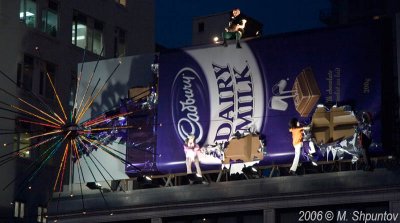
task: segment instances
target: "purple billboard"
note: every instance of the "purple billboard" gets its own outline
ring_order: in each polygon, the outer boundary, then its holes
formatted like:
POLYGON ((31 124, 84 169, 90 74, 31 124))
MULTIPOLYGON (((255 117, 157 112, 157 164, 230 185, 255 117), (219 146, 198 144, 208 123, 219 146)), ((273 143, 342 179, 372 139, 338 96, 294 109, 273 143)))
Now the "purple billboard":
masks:
POLYGON ((241 142, 233 142, 235 136, 249 132, 257 135, 261 140, 257 147, 264 149, 261 156, 252 150, 247 154, 248 160, 239 151, 231 152, 229 157, 224 149, 225 155, 206 154, 200 161, 204 169, 220 168, 222 163, 257 160, 260 164, 283 163, 290 163, 294 155, 291 135, 288 129, 288 123, 293 117, 313 126, 312 136, 323 158, 328 159, 329 151, 344 152, 338 146, 343 149, 353 140, 354 128, 357 123, 357 111, 369 111, 373 116, 374 122, 372 126, 373 142, 370 149, 378 153, 382 152, 380 131, 381 87, 382 64, 380 27, 377 23, 359 26, 331 29, 324 29, 243 41, 241 49, 237 49, 234 44, 224 47, 219 45, 168 51, 160 55, 157 145, 157 166, 159 171, 167 173, 176 172, 185 172, 185 154, 183 148, 184 140, 190 135, 195 135, 197 143, 203 146, 229 142, 233 145, 240 145, 241 142), (243 157, 236 160, 231 157, 243 157))

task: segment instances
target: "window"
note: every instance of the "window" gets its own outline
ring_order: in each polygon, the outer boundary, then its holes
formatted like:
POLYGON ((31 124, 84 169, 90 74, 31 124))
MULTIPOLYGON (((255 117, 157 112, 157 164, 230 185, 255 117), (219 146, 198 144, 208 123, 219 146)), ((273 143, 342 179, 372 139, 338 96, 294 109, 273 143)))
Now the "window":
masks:
POLYGON ((20 87, 21 87, 22 83, 21 85, 22 81, 21 83, 22 79, 22 65, 23 64, 19 63, 17 65, 17 86, 20 87))
POLYGON ((81 48, 85 48, 93 53, 98 54, 104 55, 103 46, 103 23, 99 21, 92 18, 86 16, 76 11, 74 14, 72 30, 72 44, 73 44, 81 48))
POLYGON ((17 83, 18 87, 22 87, 24 89, 28 90, 32 90, 32 81, 34 70, 34 58, 30 56, 26 55, 24 55, 24 59, 23 64, 18 64, 17 73, 17 83))
POLYGON ((69 90, 70 88, 69 95, 69 105, 73 113, 74 112, 75 114, 77 107, 73 107, 76 104, 74 103, 79 103, 79 101, 77 102, 75 100, 75 96, 77 92, 76 93, 77 87, 77 81, 78 77, 76 69, 71 71, 70 80, 70 85, 69 90))
POLYGON ((15 202, 14 203, 14 217, 17 218, 24 218, 24 208, 25 204, 22 202, 17 201, 15 202))
MULTIPOLYGON (((17 136, 19 141, 19 149, 27 148, 27 147, 31 146, 31 139, 30 141, 31 134, 27 133, 18 133, 19 135, 17 136)), ((31 156, 30 150, 24 150, 19 153, 19 156, 23 158, 30 158, 31 156)))
POLYGON ((204 22, 199 22, 198 25, 198 32, 204 32, 205 25, 204 22))
POLYGON ((101 52, 102 54, 103 42, 103 25, 101 22, 95 21, 94 24, 92 44, 92 52, 99 55, 101 52))
POLYGON ((87 34, 86 17, 80 14, 76 13, 75 14, 73 19, 72 36, 72 44, 73 44, 81 48, 86 48, 86 38, 87 34))
POLYGON ((36 18, 37 14, 36 10, 37 8, 36 4, 36 0, 20 0, 20 12, 19 16, 21 21, 25 21, 24 22, 28 27, 35 28, 36 26, 36 18))
POLYGON ((72 99, 68 101, 70 101, 70 106, 74 106, 73 105, 75 99, 75 95, 77 88, 77 82, 78 76, 77 78, 77 73, 74 69, 73 71, 71 71, 70 89, 70 97, 72 99))
POLYGON ((32 157, 32 155, 30 151, 28 150, 24 150, 22 149, 26 148, 31 145, 31 140, 28 138, 32 135, 27 132, 24 133, 22 129, 19 129, 17 134, 15 134, 14 139, 14 151, 19 151, 21 152, 17 155, 20 157, 25 158, 29 159, 28 158, 32 157))
POLYGON ((32 142, 30 138, 32 134, 28 133, 31 132, 31 125, 28 123, 23 120, 25 119, 18 119, 16 125, 16 130, 17 134, 14 135, 14 144, 13 142, 14 147, 14 151, 20 151, 19 156, 20 157, 25 158, 29 158, 33 157, 29 150, 23 150, 23 149, 28 147, 29 145, 30 147, 32 142))
POLYGON ((352 13, 359 11, 362 6, 362 1, 358 0, 354 0, 349 2, 348 1, 349 7, 349 11, 352 13))
POLYGON ((126 6, 126 0, 115 0, 116 2, 123 6, 126 6))
POLYGON ((37 222, 42 223, 46 223, 47 208, 39 206, 38 209, 38 211, 37 222))
POLYGON ((124 30, 120 29, 121 28, 117 28, 115 29, 114 44, 114 57, 120 57, 124 55, 125 55, 126 51, 125 36, 126 35, 124 30))
POLYGON ((58 5, 56 2, 50 1, 48 3, 48 8, 43 10, 42 13, 42 22, 41 27, 42 31, 54 37, 56 37, 58 29, 58 5))
POLYGON ((195 223, 214 222, 223 223, 227 222, 232 223, 246 223, 263 222, 263 211, 257 210, 251 211, 244 211, 232 212, 222 213, 208 214, 198 215, 173 217, 163 218, 162 221, 164 223, 195 223))
POLYGON ((47 72, 48 73, 54 85, 55 85, 55 81, 56 65, 53 64, 48 62, 42 62, 42 67, 40 71, 39 94, 44 96, 49 99, 53 99, 54 97, 54 92, 49 79, 47 76, 47 72))

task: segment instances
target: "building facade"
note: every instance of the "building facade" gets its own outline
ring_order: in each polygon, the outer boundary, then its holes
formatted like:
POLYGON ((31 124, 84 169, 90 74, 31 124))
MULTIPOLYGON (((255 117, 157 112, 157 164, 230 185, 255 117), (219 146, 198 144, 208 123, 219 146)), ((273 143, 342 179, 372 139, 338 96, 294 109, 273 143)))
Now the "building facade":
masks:
POLYGON ((389 17, 393 16, 400 11, 400 3, 395 0, 384 0, 380 1, 376 0, 364 0, 366 1, 358 0, 355 1, 351 0, 347 0, 343 1, 337 0, 331 0, 331 8, 320 12, 320 17, 321 21, 328 25, 350 24, 359 22, 371 19, 377 19, 380 17, 389 17))
MULTIPOLYGON (((380 157, 374 157, 373 162, 375 167, 375 171, 364 171, 360 169, 362 162, 352 163, 350 159, 330 161, 320 160, 318 167, 303 163, 299 169, 298 176, 288 176, 290 164, 284 165, 280 164, 258 168, 255 175, 249 173, 244 175, 230 174, 231 167, 214 172, 204 171, 203 176, 207 183, 195 184, 183 183, 187 178, 186 173, 174 173, 152 177, 154 182, 158 177, 159 181, 153 185, 149 183, 140 185, 139 179, 129 179, 112 190, 93 191, 85 193, 85 205, 83 206, 81 197, 75 195, 72 199, 66 191, 61 195, 59 207, 56 202, 51 202, 49 220, 57 220, 64 222, 139 222, 166 223, 231 222, 245 223, 266 222, 275 222, 284 223, 304 221, 309 222, 366 222, 367 217, 377 219, 381 222, 398 222, 399 204, 399 161, 397 157, 391 154, 380 157)), ((394 30, 391 30, 390 35, 385 36, 384 42, 389 44, 381 52, 390 52, 382 57, 393 63, 391 53, 395 54, 390 41, 394 30)), ((396 96, 395 88, 385 80, 382 88, 389 88, 392 92, 384 92, 383 96, 392 99, 396 96)), ((397 70, 391 68, 396 64, 389 64, 381 74, 397 78, 398 74, 397 70)), ((249 41, 245 40, 249 45, 253 42, 259 42, 263 39, 258 39, 249 41)), ((203 46, 209 49, 224 50, 219 47, 203 46)), ((175 63, 178 59, 173 58, 170 63, 175 63)), ((381 104, 379 99, 372 102, 381 104)), ((396 118, 392 115, 386 115, 391 118, 396 118)), ((160 61, 164 59, 160 53, 160 61)), ((193 48, 198 50, 202 46, 193 48)), ((282 63, 284 67, 288 63, 282 63)), ((386 106, 387 102, 381 103, 386 106)), ((394 79, 386 78, 390 81, 394 79)))
MULTIPOLYGON (((0 155, 19 150, 34 143, 34 131, 41 131, 33 125, 20 122, 20 117, 26 117, 26 113, 16 111, 14 105, 23 110, 29 102, 40 109, 52 108, 57 112, 61 112, 58 99, 65 108, 65 114, 69 112, 70 99, 75 88, 79 72, 78 63, 102 59, 150 53, 154 53, 154 1, 144 0, 94 0, 84 1, 74 0, 70 1, 48 0, 20 0, 16 1, 6 0, 0 2, 0 67, 1 77, 0 86, 3 91, 0 98, 3 103, 0 111, 2 135, 0 136, 3 147, 0 155), (59 97, 55 96, 52 86, 53 84, 59 97)), ((47 181, 54 181, 55 160, 49 160, 48 165, 44 166, 38 180, 26 179, 26 175, 39 175, 31 169, 41 159, 38 152, 34 151, 21 150, 13 160, 2 160, 1 177, 1 186, 8 189, 0 192, 0 222, 9 222, 9 218, 23 222, 43 222, 49 197, 50 186, 47 181)))
MULTIPOLYGON (((287 166, 276 166, 268 167, 269 174, 264 174, 265 169, 257 170, 264 176, 249 180, 234 180, 225 169, 215 173, 203 172, 208 184, 192 185, 183 185, 179 182, 185 178, 173 174, 159 177, 160 181, 158 188, 146 189, 140 188, 136 179, 131 179, 111 190, 86 190, 81 198, 79 188, 74 191, 64 190, 60 197, 48 193, 53 172, 58 167, 51 164, 41 176, 41 182, 26 186, 22 192, 18 186, 13 186, 1 194, 3 220, 7 220, 41 222, 49 221, 70 222, 149 222, 156 223, 167 222, 171 223, 192 222, 289 222, 301 221, 340 222, 364 221, 360 212, 371 214, 385 214, 385 221, 390 220, 395 222, 394 215, 400 213, 400 205, 398 160, 389 155, 381 160, 375 158, 376 171, 366 172, 357 169, 357 165, 349 162, 320 163, 317 173, 305 166, 301 167, 303 174, 299 176, 286 176, 287 166), (274 173, 281 171, 279 177, 274 173), (51 198, 49 206, 47 202, 51 198)), ((40 21, 44 20, 45 28, 28 28, 37 24, 38 19, 32 19, 32 10, 27 10, 23 4, 32 6, 32 2, 25 3, 1 2, 1 9, 8 7, 6 11, 1 11, 0 17, 7 39, 0 43, 4 49, 18 49, 1 51, 1 70, 15 79, 15 85, 21 85, 41 96, 57 106, 55 98, 46 98, 46 88, 40 88, 48 82, 40 84, 40 69, 35 67, 46 57, 46 70, 55 70, 55 82, 64 95, 69 95, 70 85, 63 83, 72 83, 71 75, 79 72, 75 65, 83 60, 82 48, 87 48, 87 60, 96 60, 99 54, 107 58, 122 55, 120 48, 124 45, 121 36, 129 36, 130 31, 110 28, 109 21, 100 22, 105 9, 126 10, 118 4, 124 5, 125 1, 115 1, 97 0, 98 6, 89 5, 88 1, 79 4, 82 9, 78 8, 78 1, 58 2, 57 10, 65 3, 68 9, 60 18, 68 14, 64 19, 69 21, 63 29, 68 37, 62 37, 66 42, 60 45, 60 51, 44 50, 44 45, 53 50, 53 34, 58 32, 48 20, 52 21, 55 6, 48 3, 49 10, 43 12, 40 21), (100 30, 112 30, 118 38, 111 42, 112 48, 100 40, 102 36, 100 30), (70 67, 63 68, 64 74, 60 78, 58 61, 69 61, 70 67), (44 38, 39 47, 41 56, 36 56, 35 46, 39 45, 28 41, 44 38), (59 52, 72 52, 70 56, 58 56, 59 52), (18 72, 18 62, 23 72, 18 72), (93 11, 99 12, 98 18, 93 11), (6 34, 13 30, 14 34, 6 34), (90 39, 86 34, 91 33, 90 39)), ((220 28, 209 29, 208 20, 194 19, 193 32, 205 33, 203 37, 193 35, 193 45, 212 43, 212 36, 205 35, 207 30, 218 35, 226 24, 228 13, 220 18, 215 17, 217 21, 221 21, 220 28)), ((7 163, 7 168, 1 168, 1 187, 6 187, 7 183, 27 169, 36 155, 26 154, 31 159, 19 159, 15 162, 7 163)), ((16 94, 26 94, 15 88, 7 85, 3 74, 1 86, 16 94)), ((138 15, 147 14, 143 7, 149 7, 148 0, 140 2, 143 8, 137 5, 138 15)), ((1 128, 14 129, 14 121, 5 119, 1 128)), ((16 103, 16 98, 11 101, 1 93, 1 102, 16 103)), ((2 136, 5 142, 13 142, 15 138, 2 136)), ((1 155, 16 148, 6 146, 1 155)), ((141 47, 146 44, 138 41, 141 37, 133 38, 141 47)), ((150 52, 138 47, 138 53, 150 52)), ((116 17, 114 12, 104 18, 116 17)), ((395 71, 392 76, 397 78, 399 74, 395 71)), ((11 114, 4 111, 6 119, 11 114)), ((137 21, 143 19, 140 17, 132 20, 137 21)), ((400 29, 397 24, 397 34, 400 29)))

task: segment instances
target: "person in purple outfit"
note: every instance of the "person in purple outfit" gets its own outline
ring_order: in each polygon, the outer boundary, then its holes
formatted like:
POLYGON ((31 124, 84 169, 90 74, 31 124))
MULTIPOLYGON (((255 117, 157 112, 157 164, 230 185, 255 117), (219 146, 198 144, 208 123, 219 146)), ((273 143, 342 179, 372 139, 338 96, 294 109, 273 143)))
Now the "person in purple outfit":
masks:
POLYGON ((370 159, 369 148, 372 142, 371 132, 372 119, 372 115, 368 112, 363 112, 361 116, 361 120, 359 120, 356 130, 358 133, 358 137, 359 143, 361 147, 362 155, 364 163, 364 170, 367 171, 373 171, 373 167, 370 159))

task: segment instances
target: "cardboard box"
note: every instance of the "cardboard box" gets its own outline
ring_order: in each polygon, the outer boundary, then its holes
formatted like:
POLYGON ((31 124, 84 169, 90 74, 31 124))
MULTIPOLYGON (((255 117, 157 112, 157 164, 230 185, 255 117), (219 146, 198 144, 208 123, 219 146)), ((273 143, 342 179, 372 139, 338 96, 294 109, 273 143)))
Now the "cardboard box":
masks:
POLYGON ((149 87, 133 87, 135 88, 130 88, 128 94, 129 98, 134 98, 132 99, 137 100, 143 97, 146 97, 149 93, 149 87))
POLYGON ((225 152, 225 159, 224 163, 229 165, 230 161, 233 161, 241 160, 244 162, 250 162, 256 160, 262 160, 263 158, 263 153, 258 151, 260 147, 259 135, 251 135, 251 134, 244 137, 237 139, 236 138, 231 140, 230 141, 225 152))
POLYGON ((312 132, 318 144, 327 143, 350 137, 354 134, 355 130, 355 126, 357 126, 358 122, 356 118, 351 111, 345 111, 343 107, 334 107, 328 111, 324 108, 317 108, 315 112, 312 117, 312 132))

